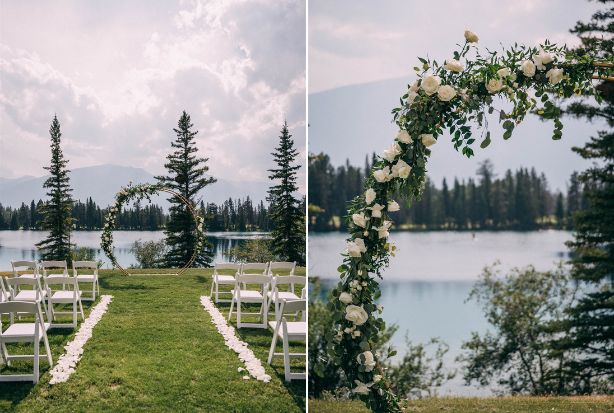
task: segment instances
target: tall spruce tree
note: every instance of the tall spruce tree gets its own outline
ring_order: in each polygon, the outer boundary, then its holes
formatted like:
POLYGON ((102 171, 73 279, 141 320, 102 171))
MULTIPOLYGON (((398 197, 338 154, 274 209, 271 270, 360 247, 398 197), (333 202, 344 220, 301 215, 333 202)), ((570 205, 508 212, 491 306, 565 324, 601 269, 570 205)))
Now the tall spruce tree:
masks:
POLYGON ((51 161, 49 167, 44 167, 50 174, 43 186, 47 191, 48 200, 42 206, 41 211, 43 218, 41 224, 42 229, 49 231, 48 237, 35 245, 41 250, 42 260, 66 260, 70 262, 72 245, 70 239, 74 221, 72 214, 73 200, 72 200, 69 176, 69 171, 67 167, 68 161, 64 158, 61 148, 61 138, 60 123, 55 115, 49 131, 51 138, 51 161))
MULTIPOLYGON (((167 156, 168 162, 164 165, 168 172, 168 176, 157 176, 156 179, 162 184, 180 194, 193 205, 197 205, 197 195, 206 186, 216 182, 215 178, 206 176, 209 169, 207 165, 208 158, 201 158, 196 155, 198 150, 196 146, 195 137, 198 131, 193 131, 193 125, 188 114, 184 110, 178 122, 178 127, 173 129, 176 134, 176 139, 171 144, 173 151, 167 156)), ((169 209, 169 219, 166 225, 165 233, 168 249, 164 259, 165 266, 172 267, 182 267, 189 261, 193 254, 196 246, 195 227, 195 222, 187 206, 180 200, 175 197, 167 199, 172 205, 169 209)), ((210 266, 213 258, 212 246, 208 245, 193 263, 197 266, 210 266)))
POLYGON ((300 205, 300 201, 293 196, 298 189, 297 182, 297 172, 301 166, 295 164, 298 152, 294 147, 294 143, 287 127, 287 122, 284 122, 279 139, 279 145, 272 154, 277 165, 277 169, 270 169, 269 179, 279 182, 269 188, 267 199, 270 203, 270 219, 272 224, 273 252, 283 260, 296 261, 302 264, 305 262, 305 217, 300 205))
MULTIPOLYGON (((589 202, 589 208, 574 215, 574 240, 568 243, 572 253, 572 276, 582 287, 585 292, 570 312, 568 322, 563 328, 570 333, 563 345, 579 352, 581 356, 576 361, 572 374, 579 375, 585 378, 586 392, 592 392, 603 388, 594 388, 595 383, 610 381, 610 391, 614 391, 614 133, 614 82, 602 82, 598 87, 605 101, 600 105, 591 104, 586 101, 576 102, 567 107, 566 112, 577 117, 605 120, 609 129, 601 131, 581 148, 572 149, 585 159, 594 161, 593 166, 580 174, 578 178, 587 190, 586 195, 589 202)), ((571 32, 577 34, 582 42, 580 48, 604 58, 611 56, 614 45, 614 8, 596 12, 589 23, 578 22, 571 32)), ((613 0, 600 0, 605 4, 611 4, 613 0)))

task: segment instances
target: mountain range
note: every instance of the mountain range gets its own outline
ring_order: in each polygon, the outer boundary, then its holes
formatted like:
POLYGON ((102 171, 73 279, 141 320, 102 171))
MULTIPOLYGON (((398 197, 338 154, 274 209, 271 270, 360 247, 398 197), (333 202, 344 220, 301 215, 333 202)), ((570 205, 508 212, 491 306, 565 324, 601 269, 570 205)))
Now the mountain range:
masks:
MULTIPOLYGON (((84 201, 90 196, 99 206, 104 207, 112 203, 116 193, 124 186, 130 182, 134 184, 141 183, 155 183, 154 175, 142 168, 106 164, 102 165, 72 169, 70 175, 73 199, 84 201)), ((46 199, 45 191, 43 184, 47 177, 24 176, 17 178, 0 178, 0 205, 18 207, 23 202, 28 203, 32 200, 46 199)), ((234 199, 249 196, 255 202, 265 200, 269 182, 237 182, 218 179, 216 183, 206 187, 200 195, 205 203, 212 202, 219 204, 231 197, 234 199)), ((164 196, 152 197, 152 202, 167 208, 168 204, 164 196)))
MULTIPOLYGON (((492 144, 486 149, 479 149, 479 136, 474 148, 476 156, 470 160, 455 151, 449 135, 441 136, 434 147, 428 166, 429 175, 439 187, 443 179, 465 178, 474 176, 479 162, 489 158, 494 164, 496 173, 501 174, 507 169, 515 170, 520 167, 535 167, 537 171, 545 173, 552 189, 564 189, 571 173, 576 170, 583 170, 590 164, 571 151, 571 147, 582 145, 604 125, 597 122, 589 123, 582 119, 563 118, 564 127, 562 140, 556 141, 551 139, 553 125, 549 122, 543 122, 530 114, 515 130, 511 139, 503 142, 503 131, 496 119, 490 119, 489 129, 492 134, 492 144)), ((392 121, 391 110, 399 105, 399 97, 405 93, 407 86, 414 79, 397 78, 374 82, 341 87, 309 95, 309 153, 324 152, 330 156, 332 164, 338 166, 348 160, 355 166, 363 166, 366 154, 380 153, 391 144, 398 128, 392 121)))

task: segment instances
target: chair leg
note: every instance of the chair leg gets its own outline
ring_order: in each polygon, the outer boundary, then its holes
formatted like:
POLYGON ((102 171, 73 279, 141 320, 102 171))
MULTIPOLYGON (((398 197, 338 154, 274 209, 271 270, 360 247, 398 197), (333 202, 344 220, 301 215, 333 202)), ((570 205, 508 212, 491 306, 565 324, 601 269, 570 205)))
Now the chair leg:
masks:
POLYGON ((76 329, 78 320, 77 311, 77 302, 75 301, 73 301, 72 306, 73 323, 72 324, 74 329, 75 327, 76 329))
POLYGON ((96 284, 95 280, 92 284, 92 300, 95 301, 96 299, 96 284))
POLYGON ((234 298, 231 300, 231 304, 228 317, 228 321, 232 320, 231 319, 234 306, 235 301, 234 298))
POLYGON ((239 300, 237 300, 237 311, 236 309, 237 317, 237 328, 241 328, 241 301, 239 300))
POLYGON ((215 283, 215 281, 213 278, 212 281, 211 286, 210 293, 209 297, 212 298, 213 294, 214 287, 215 283))
POLYGON ((37 383, 39 379, 39 365, 40 361, 39 359, 40 343, 39 330, 40 326, 36 328, 36 333, 34 339, 34 360, 33 383, 37 383))
POLYGON ((53 367, 52 356, 47 336, 46 331, 43 330, 43 337, 45 349, 46 350, 47 358, 49 364, 49 368, 51 368, 53 367))
POLYGON ((8 357, 9 357, 8 351, 4 342, 1 343, 2 357, 7 365, 8 366, 10 366, 10 361, 8 357))
POLYGON ((81 318, 82 316, 82 321, 86 320, 85 319, 84 314, 84 312, 81 299, 79 299, 78 302, 80 310, 81 318))
POLYGON ((269 353, 267 363, 270 365, 272 362, 277 343, 278 336, 277 331, 274 331, 274 335, 273 336, 269 353))
POLYGON ((216 281, 215 286, 215 302, 218 303, 219 301, 219 285, 216 281))
POLYGON ((289 346, 288 342, 287 331, 285 327, 283 333, 283 343, 284 365, 285 381, 291 381, 290 366, 289 346))

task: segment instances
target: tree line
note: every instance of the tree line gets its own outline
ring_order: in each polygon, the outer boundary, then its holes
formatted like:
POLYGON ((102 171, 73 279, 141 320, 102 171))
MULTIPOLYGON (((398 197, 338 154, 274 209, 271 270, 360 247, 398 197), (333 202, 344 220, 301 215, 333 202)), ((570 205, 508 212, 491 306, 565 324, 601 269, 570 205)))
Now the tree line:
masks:
MULTIPOLYGON (((486 159, 477 169, 477 179, 472 178, 462 179, 456 178, 451 182, 444 178, 439 188, 427 177, 421 199, 396 213, 395 221, 399 229, 438 230, 533 230, 543 228, 571 228, 573 224, 573 214, 586 208, 590 183, 581 183, 575 171, 571 176, 565 193, 550 191, 546 176, 535 169, 521 168, 514 171, 508 169, 500 178, 496 176, 492 162, 486 159)), ((365 171, 369 171, 375 157, 366 157, 364 169, 352 165, 348 162, 335 168, 331 163, 328 155, 321 153, 309 157, 309 229, 315 231, 345 230, 346 226, 347 202, 364 191, 365 171)), ((398 193, 395 198, 401 203, 402 196, 398 193)))
MULTIPOLYGON (((269 207, 262 201, 255 205, 248 195, 244 200, 240 199, 229 199, 221 204, 200 202, 200 207, 206 218, 207 231, 270 231, 269 207)), ((169 217, 161 206, 154 204, 143 205, 139 202, 135 202, 131 208, 124 208, 118 216, 116 230, 160 230, 164 229, 169 217)), ((42 200, 36 202, 32 200, 29 204, 23 203, 17 208, 5 207, 0 204, 0 230, 43 230, 43 218, 42 209, 44 204, 42 200)), ((102 208, 94 202, 91 197, 84 202, 78 200, 73 203, 72 208, 73 228, 77 230, 100 230, 104 224, 104 218, 108 208, 102 208)))

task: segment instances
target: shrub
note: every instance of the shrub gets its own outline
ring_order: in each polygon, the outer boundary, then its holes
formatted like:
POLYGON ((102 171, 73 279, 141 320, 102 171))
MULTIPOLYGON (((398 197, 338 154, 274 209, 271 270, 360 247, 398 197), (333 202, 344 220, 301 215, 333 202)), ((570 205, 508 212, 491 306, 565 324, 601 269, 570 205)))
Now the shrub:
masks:
POLYGON ((133 243, 130 251, 134 254, 140 268, 155 268, 160 267, 163 258, 167 248, 164 240, 156 241, 144 241, 138 240, 133 243))
POLYGON ((229 252, 226 254, 230 261, 237 262, 262 262, 275 261, 277 258, 272 251, 272 239, 259 238, 257 239, 248 240, 240 244, 236 247, 231 248, 229 252))

